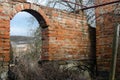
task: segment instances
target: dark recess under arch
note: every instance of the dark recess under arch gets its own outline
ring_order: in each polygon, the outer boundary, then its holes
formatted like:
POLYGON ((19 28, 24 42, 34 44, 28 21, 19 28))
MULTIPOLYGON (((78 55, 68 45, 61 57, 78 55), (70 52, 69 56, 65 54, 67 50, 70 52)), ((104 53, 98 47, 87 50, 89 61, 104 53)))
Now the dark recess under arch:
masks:
POLYGON ((43 28, 47 28, 48 26, 46 23, 46 22, 43 17, 43 16, 38 13, 37 11, 30 9, 24 9, 26 10, 21 10, 27 12, 34 16, 37 20, 41 26, 43 28))

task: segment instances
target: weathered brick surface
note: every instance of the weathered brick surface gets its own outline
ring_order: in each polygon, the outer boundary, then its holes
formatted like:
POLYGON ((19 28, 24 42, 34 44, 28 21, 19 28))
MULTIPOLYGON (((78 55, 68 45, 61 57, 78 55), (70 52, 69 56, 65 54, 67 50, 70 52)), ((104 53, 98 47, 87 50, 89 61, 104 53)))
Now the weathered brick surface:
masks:
MULTIPOLYGON (((89 37, 89 32, 87 23, 83 12, 80 14, 67 13, 67 12, 54 9, 46 7, 40 6, 33 4, 28 3, 12 2, 1 2, 0 5, 0 30, 1 34, 0 35, 0 40, 3 40, 4 38, 5 43, 1 41, 0 46, 0 52, 3 53, 5 54, 3 55, 9 54, 10 45, 9 42, 9 32, 10 24, 9 26, 10 19, 12 19, 16 13, 17 13, 23 10, 30 13, 34 16, 35 16, 38 21, 43 28, 42 31, 42 53, 41 55, 43 60, 73 60, 90 59, 91 55, 91 49, 90 47, 91 45, 89 37), (2 48, 5 47, 5 49, 2 48), (1 23, 4 22, 6 23, 1 23), (5 30, 4 32, 2 31, 5 30)), ((6 56, 6 60, 9 61, 8 56, 6 56)))
MULTIPOLYGON (((118 10, 120 6, 116 4, 110 4, 112 5, 101 6, 103 7, 96 8, 96 18, 97 22, 96 33, 96 46, 97 50, 96 48, 97 53, 96 51, 97 60, 97 64, 99 75, 100 76, 102 76, 102 78, 108 77, 110 70, 110 66, 112 55, 112 48, 113 38, 115 30, 115 28, 117 25, 117 23, 120 23, 120 16, 115 14, 117 13, 118 15, 117 8, 118 10)), ((112 1, 116 1, 114 0, 96 0, 96 4, 100 4, 105 3, 112 1)), ((120 66, 119 65, 118 63, 117 66, 117 68, 116 72, 117 70, 116 74, 118 75, 119 70, 118 70, 120 66)), ((118 53, 119 55, 120 51, 118 51, 118 53)), ((120 61, 118 59, 117 63, 120 61)), ((119 59, 120 57, 117 58, 119 59)), ((119 80, 120 78, 118 79, 119 80)))
POLYGON ((85 16, 81 14, 79 15, 74 14, 65 12, 64 11, 56 10, 49 8, 48 9, 42 8, 45 13, 50 20, 52 20, 52 22, 54 26, 47 27, 49 28, 49 47, 50 57, 51 55, 50 59, 52 60, 55 59, 59 59, 59 60, 63 59, 67 60, 65 59, 84 59, 89 57, 89 53, 90 53, 89 51, 90 45, 89 41, 88 28, 86 21, 85 16))
MULTIPOLYGON (((9 33, 9 20, 1 19, 0 22, 0 56, 2 57, 0 57, 3 61, 3 57, 6 61, 10 60, 9 55, 9 48, 10 44, 8 43, 10 43, 9 38, 10 38, 9 33)), ((5 15, 3 16, 2 14, 2 17, 7 16, 5 15)))

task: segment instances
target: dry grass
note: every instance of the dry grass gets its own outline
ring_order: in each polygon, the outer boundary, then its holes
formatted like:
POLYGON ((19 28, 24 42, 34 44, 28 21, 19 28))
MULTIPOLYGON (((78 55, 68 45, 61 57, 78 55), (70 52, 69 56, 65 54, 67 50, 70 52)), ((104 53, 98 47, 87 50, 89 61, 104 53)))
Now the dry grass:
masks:
POLYGON ((20 58, 20 59, 18 63, 18 64, 13 67, 10 68, 9 75, 9 80, 91 80, 87 78, 86 78, 80 73, 76 71, 70 70, 68 70, 60 69, 59 64, 56 62, 46 62, 41 65, 31 59, 24 58, 20 58))

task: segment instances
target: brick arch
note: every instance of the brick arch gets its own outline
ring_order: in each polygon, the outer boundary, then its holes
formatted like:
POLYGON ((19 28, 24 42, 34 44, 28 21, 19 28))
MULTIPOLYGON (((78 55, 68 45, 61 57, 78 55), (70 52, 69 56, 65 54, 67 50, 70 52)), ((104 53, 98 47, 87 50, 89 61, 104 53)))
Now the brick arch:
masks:
POLYGON ((14 15, 18 13, 19 12, 24 11, 29 13, 35 17, 42 26, 42 27, 46 27, 50 25, 50 21, 47 17, 43 10, 38 6, 34 4, 27 3, 23 3, 17 2, 17 3, 13 5, 11 10, 13 11, 9 11, 11 12, 7 14, 11 17, 9 18, 12 19, 14 15))
POLYGON ((13 9, 15 10, 13 10, 11 18, 16 14, 19 12, 20 12, 24 11, 29 13, 36 18, 37 22, 38 21, 40 25, 41 28, 42 26, 42 31, 41 29, 42 35, 42 54, 39 55, 42 56, 47 55, 47 57, 41 57, 42 60, 48 60, 49 59, 48 55, 49 57, 49 53, 47 52, 49 52, 48 48, 45 48, 49 46, 49 36, 48 38, 49 28, 47 27, 52 26, 52 24, 44 12, 41 8, 41 7, 34 4, 26 3, 22 3, 24 4, 18 3, 20 4, 16 4, 15 7, 13 4, 13 9))
MULTIPOLYGON (((42 42, 42 44, 43 46, 45 46, 43 45, 48 46, 48 41, 49 43, 48 39, 49 41, 48 32, 48 26, 49 26, 51 25, 47 23, 42 15, 38 12, 32 9, 25 9, 20 11, 23 12, 23 11, 28 13, 35 17, 39 24, 40 24, 42 35, 41 34, 42 38, 42 41, 47 42, 43 44, 42 42)), ((47 50, 45 51, 48 52, 48 49, 44 48, 45 47, 41 47, 42 49, 42 51, 43 54, 40 54, 40 56, 44 55, 44 53, 43 52, 46 52, 43 50, 47 50)), ((39 58, 41 59, 43 57, 39 58)), ((48 58, 49 57, 45 58, 48 59, 48 58)), ((49 55, 48 53, 47 55, 49 55)), ((46 17, 46 16, 45 15, 45 17, 46 17)), ((48 20, 47 19, 47 21, 48 21, 48 20)))
MULTIPOLYGON (((10 20, 19 12, 20 12, 24 11, 29 13, 34 16, 39 23, 42 28, 42 40, 45 39, 43 40, 47 43, 44 45, 48 46, 48 39, 49 41, 48 37, 44 37, 48 35, 48 28, 46 28, 52 24, 48 21, 50 21, 40 7, 34 4, 26 3, 17 2, 9 3, 3 2, 2 1, 3 5, 0 9, 0 16, 3 16, 1 17, 3 18, 0 17, 0 22, 3 22, 1 23, 0 24, 0 31, 3 30, 4 30, 3 34, 2 31, 0 34, 0 42, 1 42, 2 41, 3 43, 2 44, 0 43, 0 51, 0 56, 4 56, 4 60, 7 61, 11 60, 10 59, 10 53, 9 55, 10 51, 10 20), (6 4, 8 5, 5 5, 6 4), (2 35, 4 36, 1 36, 2 35)), ((48 51, 46 48, 45 50, 48 52, 48 51)), ((43 49, 42 51, 44 51, 43 49)))
POLYGON ((21 10, 27 12, 34 16, 39 23, 40 25, 40 27, 45 28, 49 27, 48 26, 45 20, 42 15, 40 15, 37 11, 30 9, 24 9, 26 10, 21 10))

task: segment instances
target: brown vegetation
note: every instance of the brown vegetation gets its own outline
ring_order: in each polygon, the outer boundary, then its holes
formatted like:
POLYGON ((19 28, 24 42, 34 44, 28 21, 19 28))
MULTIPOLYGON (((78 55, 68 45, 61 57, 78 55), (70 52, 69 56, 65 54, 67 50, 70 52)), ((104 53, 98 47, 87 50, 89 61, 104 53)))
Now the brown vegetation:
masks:
POLYGON ((17 62, 17 64, 13 67, 11 67, 8 73, 9 75, 9 79, 12 80, 91 80, 87 78, 89 77, 87 77, 82 73, 77 70, 68 70, 64 68, 60 68, 60 64, 59 66, 58 62, 45 62, 41 64, 35 63, 37 62, 30 60, 32 59, 26 58, 21 58, 19 62, 17 62))

